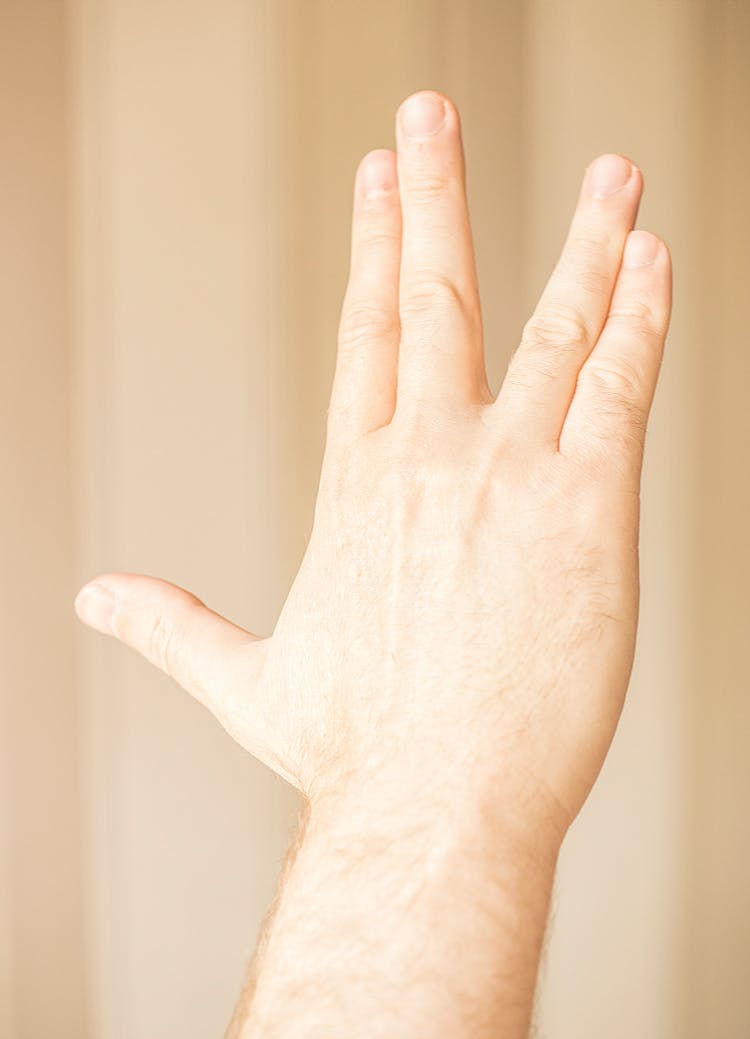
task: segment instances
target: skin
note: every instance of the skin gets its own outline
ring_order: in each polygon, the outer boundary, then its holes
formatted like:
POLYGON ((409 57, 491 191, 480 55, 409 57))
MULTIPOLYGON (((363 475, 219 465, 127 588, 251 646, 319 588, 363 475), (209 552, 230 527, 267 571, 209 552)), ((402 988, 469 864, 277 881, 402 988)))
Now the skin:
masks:
POLYGON ((671 307, 671 259, 659 237, 633 228, 643 187, 642 172, 622 155, 602 155, 587 167, 567 239, 495 398, 488 385, 458 112, 445 95, 423 90, 402 103, 396 117, 397 151, 374 150, 359 163, 354 194, 350 277, 343 306, 323 465, 312 532, 301 566, 271 637, 260 639, 219 616, 188 592, 146 575, 107 573, 81 589, 75 606, 83 621, 138 650, 206 705, 240 744, 300 789, 306 811, 229 1032, 230 1036, 423 1036, 470 1037, 527 1035, 556 861, 562 841, 601 769, 621 712, 633 662, 638 614, 639 491, 646 424, 658 376, 671 307))

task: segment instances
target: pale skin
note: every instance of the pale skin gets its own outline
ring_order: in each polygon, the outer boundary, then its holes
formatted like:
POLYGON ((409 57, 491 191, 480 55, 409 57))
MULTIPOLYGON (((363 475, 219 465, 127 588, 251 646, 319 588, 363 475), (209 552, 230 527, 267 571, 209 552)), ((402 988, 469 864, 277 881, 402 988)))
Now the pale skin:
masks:
POLYGON ((171 583, 136 574, 103 573, 80 591, 75 606, 82 620, 138 650, 202 702, 240 744, 302 791, 306 811, 227 1036, 251 1039, 308 1036, 471 1039, 527 1037, 558 852, 603 765, 622 708, 633 661, 638 613, 639 492, 645 432, 671 312, 671 259, 663 240, 634 226, 643 186, 642 172, 622 155, 601 155, 588 166, 561 256, 523 333, 497 397, 488 387, 458 112, 445 95, 423 90, 402 102, 396 117, 396 151, 374 150, 359 163, 354 190, 350 276, 343 304, 324 458, 312 530, 301 566, 271 636, 251 635, 171 583))

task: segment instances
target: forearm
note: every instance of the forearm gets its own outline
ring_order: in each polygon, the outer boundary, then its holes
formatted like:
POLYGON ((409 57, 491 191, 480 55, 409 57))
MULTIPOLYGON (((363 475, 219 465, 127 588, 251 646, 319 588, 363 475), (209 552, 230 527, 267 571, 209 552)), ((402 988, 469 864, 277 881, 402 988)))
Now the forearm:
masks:
MULTIPOLYGON (((522 1039, 528 1032, 559 843, 544 837, 535 846, 520 838, 516 828, 503 823, 502 796, 495 790, 469 800, 432 793, 387 795, 372 789, 314 806, 307 816, 293 860, 289 861, 276 909, 257 954, 250 982, 229 1034, 244 1039, 285 1039, 307 1034, 348 1037, 406 1039, 424 1035, 426 1022, 435 1038, 474 1039, 502 1034, 505 1039, 522 1039)), ((386 790, 398 791, 396 780, 386 790)))

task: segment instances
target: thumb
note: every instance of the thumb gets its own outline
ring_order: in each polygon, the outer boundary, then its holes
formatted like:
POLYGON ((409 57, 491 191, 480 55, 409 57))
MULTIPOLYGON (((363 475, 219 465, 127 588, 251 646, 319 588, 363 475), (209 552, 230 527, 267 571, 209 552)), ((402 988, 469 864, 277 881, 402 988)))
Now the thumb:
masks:
POLYGON ((210 711, 231 735, 247 750, 296 786, 298 782, 282 761, 271 734, 264 706, 256 695, 270 640, 259 637, 232 623, 209 608, 193 594, 167 581, 143 575, 124 573, 105 573, 83 586, 75 600, 75 610, 82 621, 100 632, 111 635, 138 652, 172 678, 210 711))

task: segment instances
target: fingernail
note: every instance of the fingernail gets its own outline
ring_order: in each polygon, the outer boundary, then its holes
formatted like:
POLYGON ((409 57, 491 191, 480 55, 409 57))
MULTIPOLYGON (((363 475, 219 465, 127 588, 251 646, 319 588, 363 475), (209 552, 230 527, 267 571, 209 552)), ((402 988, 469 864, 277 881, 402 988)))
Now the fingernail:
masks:
POLYGON ((116 597, 113 591, 100 584, 90 583, 81 589, 75 599, 74 608, 82 621, 98 631, 107 634, 112 634, 112 623, 116 602, 116 597))
POLYGON ((402 128, 405 134, 410 137, 418 137, 434 135, 442 128, 446 119, 446 107, 444 101, 436 95, 429 93, 420 93, 414 95, 405 101, 401 109, 400 118, 402 128))
POLYGON ((594 198, 601 199, 608 197, 618 191, 629 181, 634 167, 630 161, 618 155, 613 154, 600 156, 589 169, 589 187, 591 194, 594 198))
POLYGON ((394 164, 392 157, 388 152, 376 153, 369 154, 363 165, 360 174, 360 186, 363 197, 389 192, 395 187, 394 164))
POLYGON ((635 231, 630 233, 626 241, 623 257, 622 266, 626 268, 634 268, 647 266, 653 263, 658 252, 660 241, 655 235, 645 231, 635 231))

